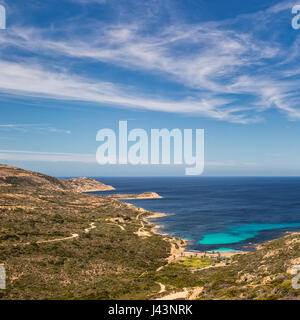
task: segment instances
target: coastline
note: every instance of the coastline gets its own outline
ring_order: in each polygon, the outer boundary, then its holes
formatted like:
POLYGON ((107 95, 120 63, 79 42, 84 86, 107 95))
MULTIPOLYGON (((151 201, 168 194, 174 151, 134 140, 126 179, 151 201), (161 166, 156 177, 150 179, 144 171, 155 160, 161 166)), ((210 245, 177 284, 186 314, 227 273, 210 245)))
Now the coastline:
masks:
POLYGON ((167 233, 162 233, 157 230, 163 228, 163 226, 154 223, 151 219, 159 219, 159 218, 171 215, 171 214, 162 213, 158 212, 154 212, 148 211, 142 208, 138 208, 141 210, 144 210, 145 212, 150 214, 143 219, 152 224, 153 228, 152 227, 153 232, 162 236, 166 236, 172 239, 173 241, 178 242, 180 239, 179 249, 172 252, 172 247, 171 250, 171 256, 175 254, 176 256, 172 261, 176 260, 177 257, 206 257, 217 258, 215 257, 231 258, 237 255, 244 255, 261 249, 267 244, 275 240, 283 239, 290 235, 296 235, 300 234, 300 231, 295 231, 293 232, 289 231, 285 231, 283 235, 270 240, 265 241, 261 243, 254 244, 254 250, 244 251, 226 251, 222 252, 220 251, 210 252, 206 251, 206 252, 194 250, 189 252, 187 248, 189 240, 180 238, 176 238, 171 235, 167 233))
POLYGON ((190 240, 175 237, 170 234, 166 233, 158 232, 163 226, 157 224, 152 220, 157 219, 171 215, 166 213, 149 211, 143 208, 134 205, 125 201, 121 201, 131 208, 134 208, 138 213, 135 220, 140 220, 146 223, 151 225, 151 232, 159 235, 163 237, 163 240, 171 244, 170 255, 167 259, 168 263, 175 261, 178 257, 216 257, 220 256, 226 258, 230 258, 236 255, 241 254, 246 254, 252 251, 242 251, 214 252, 215 253, 209 252, 198 251, 194 250, 189 252, 187 248, 190 240), (141 218, 142 214, 144 216, 141 218))
MULTIPOLYGON (((122 201, 122 202, 138 211, 137 220, 143 215, 145 216, 141 220, 147 223, 152 225, 151 232, 162 236, 164 240, 171 243, 170 255, 167 259, 169 263, 176 260, 179 257, 206 257, 217 258, 215 257, 231 258, 237 255, 244 255, 261 249, 267 244, 275 240, 282 239, 289 235, 299 234, 300 232, 295 231, 293 232, 289 231, 285 231, 284 234, 269 240, 258 243, 253 243, 254 250, 244 251, 243 250, 239 251, 235 250, 231 251, 206 251, 188 250, 189 240, 181 238, 177 238, 165 232, 160 232, 163 226, 154 222, 152 220, 172 215, 173 214, 169 214, 160 212, 153 212, 126 202, 127 201, 122 201)), ((131 200, 130 198, 125 200, 131 200)), ((114 199, 117 200, 122 200, 120 199, 114 199)))

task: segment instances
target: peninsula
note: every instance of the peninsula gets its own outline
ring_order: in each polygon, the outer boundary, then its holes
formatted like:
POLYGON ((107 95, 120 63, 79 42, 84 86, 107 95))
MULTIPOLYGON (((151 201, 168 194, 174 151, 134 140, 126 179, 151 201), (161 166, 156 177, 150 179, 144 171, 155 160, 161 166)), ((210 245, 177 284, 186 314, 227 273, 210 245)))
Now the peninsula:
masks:
POLYGON ((164 198, 155 192, 143 192, 145 193, 133 194, 118 194, 108 195, 105 197, 109 198, 122 200, 126 200, 145 199, 159 199, 164 198))

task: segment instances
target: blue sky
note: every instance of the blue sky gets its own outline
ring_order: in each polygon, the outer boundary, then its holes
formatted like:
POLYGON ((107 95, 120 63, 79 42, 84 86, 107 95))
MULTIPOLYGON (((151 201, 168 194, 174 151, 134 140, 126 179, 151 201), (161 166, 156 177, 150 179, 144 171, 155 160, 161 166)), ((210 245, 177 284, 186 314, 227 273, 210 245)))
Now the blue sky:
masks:
POLYGON ((300 175, 300 89, 300 32, 291 28, 291 10, 296 1, 184 0, 151 0, 147 1, 119 0, 20 0, 8 1, 0 0, 7 10, 7 30, 0 30, 0 162, 35 170, 58 176, 78 176, 184 175, 184 166, 101 166, 95 163, 95 154, 99 143, 95 139, 98 130, 104 128, 117 128, 118 120, 128 120, 129 129, 174 128, 205 129, 205 175, 300 175))

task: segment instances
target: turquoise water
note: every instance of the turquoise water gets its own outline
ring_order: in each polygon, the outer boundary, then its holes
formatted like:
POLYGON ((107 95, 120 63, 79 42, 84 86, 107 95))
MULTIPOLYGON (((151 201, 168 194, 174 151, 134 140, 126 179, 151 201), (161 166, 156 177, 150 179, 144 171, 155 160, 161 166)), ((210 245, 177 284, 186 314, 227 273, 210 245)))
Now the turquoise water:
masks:
MULTIPOLYGON (((235 250, 231 248, 219 248, 217 249, 212 251, 215 252, 225 253, 228 252, 242 252, 239 250, 235 250)), ((213 252, 211 251, 210 251, 208 252, 213 252)))
POLYGON ((296 223, 274 224, 258 224, 252 223, 254 224, 246 224, 238 226, 228 226, 229 233, 215 233, 203 234, 203 239, 199 240, 199 244, 228 244, 237 243, 256 237, 260 231, 280 229, 284 229, 300 227, 300 223, 296 223))

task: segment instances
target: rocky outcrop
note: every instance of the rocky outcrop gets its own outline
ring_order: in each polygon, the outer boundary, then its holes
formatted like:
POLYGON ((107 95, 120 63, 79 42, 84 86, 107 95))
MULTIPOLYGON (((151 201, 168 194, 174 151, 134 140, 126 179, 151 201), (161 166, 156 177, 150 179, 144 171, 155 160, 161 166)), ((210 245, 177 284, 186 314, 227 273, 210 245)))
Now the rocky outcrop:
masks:
POLYGON ((143 192, 145 193, 133 194, 117 194, 109 195, 106 197, 122 200, 126 200, 143 199, 157 199, 164 198, 158 194, 154 192, 143 192))
POLYGON ((108 191, 115 190, 115 188, 109 185, 106 185, 96 180, 89 178, 84 177, 80 178, 74 178, 66 180, 64 181, 76 192, 89 192, 104 191, 108 191))

